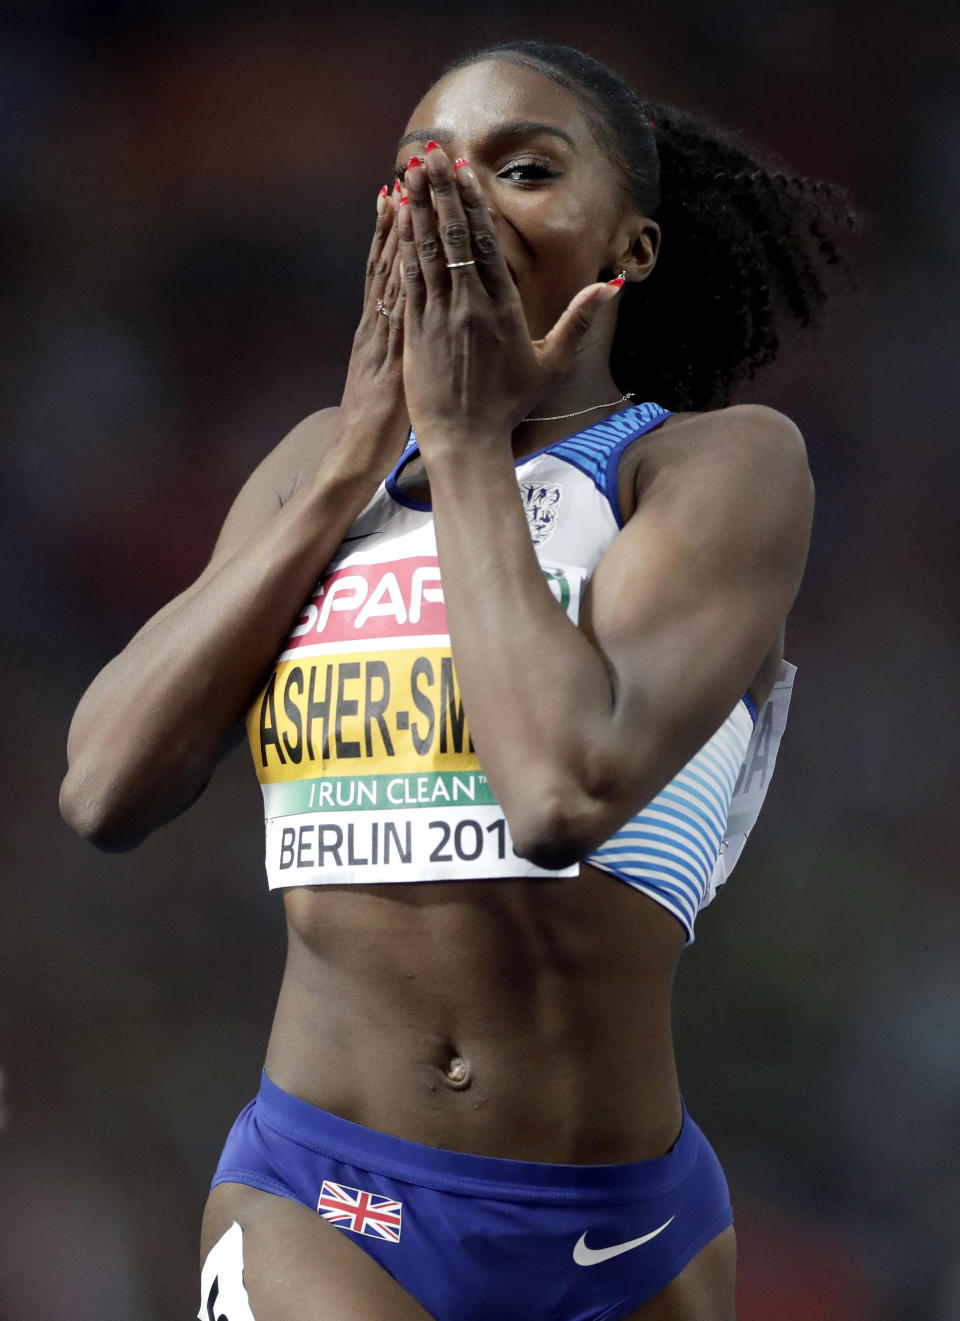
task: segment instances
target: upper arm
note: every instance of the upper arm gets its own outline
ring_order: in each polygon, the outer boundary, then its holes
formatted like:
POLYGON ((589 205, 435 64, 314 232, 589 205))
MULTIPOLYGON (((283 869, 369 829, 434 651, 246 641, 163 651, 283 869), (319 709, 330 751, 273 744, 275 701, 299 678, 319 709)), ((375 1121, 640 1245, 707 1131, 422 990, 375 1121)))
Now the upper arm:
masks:
POLYGON ((256 468, 241 488, 228 513, 217 540, 206 572, 214 570, 227 559, 288 500, 306 476, 315 470, 330 439, 339 411, 335 408, 327 408, 309 415, 293 428, 256 468))
POLYGON ((196 580, 157 612, 144 627, 149 628, 196 592, 280 509, 306 477, 316 470, 333 435, 339 410, 328 408, 310 414, 294 427, 260 463, 247 479, 235 498, 220 530, 209 561, 196 580))
MULTIPOLYGON (((128 647, 143 637, 205 587, 220 568, 274 516, 304 478, 316 469, 335 432, 338 409, 326 409, 310 415, 298 424, 265 458, 246 481, 236 497, 221 529, 209 562, 195 581, 160 609, 141 627, 128 647)), ((72 763, 105 695, 109 695, 116 684, 124 682, 125 669, 117 670, 118 656, 98 674, 80 702, 68 735, 68 759, 72 763)))
POLYGON ((663 437, 636 511, 597 566, 585 598, 581 625, 608 664, 613 688, 615 743, 601 754, 596 774, 620 798, 635 797, 640 787, 624 780, 624 765, 634 765, 637 777, 648 777, 654 764, 662 787, 710 737, 751 683, 780 629, 799 586, 808 547, 812 510, 812 488, 802 436, 792 422, 772 409, 747 404, 703 415, 663 437))

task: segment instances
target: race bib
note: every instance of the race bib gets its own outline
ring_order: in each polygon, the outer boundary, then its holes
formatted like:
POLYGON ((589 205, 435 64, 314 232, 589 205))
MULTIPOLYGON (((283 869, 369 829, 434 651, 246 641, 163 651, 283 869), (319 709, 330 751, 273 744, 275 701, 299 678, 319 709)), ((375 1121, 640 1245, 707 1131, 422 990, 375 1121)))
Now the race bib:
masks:
MULTIPOLYGON (((492 877, 576 875, 578 866, 550 872, 516 856, 507 823, 474 752, 452 659, 439 568, 435 553, 369 562, 360 551, 342 561, 325 577, 294 627, 266 685, 248 715, 248 734, 265 801, 267 871, 270 888, 331 883, 447 880, 492 877)), ((551 590, 572 618, 576 620, 586 573, 544 568, 551 590)))

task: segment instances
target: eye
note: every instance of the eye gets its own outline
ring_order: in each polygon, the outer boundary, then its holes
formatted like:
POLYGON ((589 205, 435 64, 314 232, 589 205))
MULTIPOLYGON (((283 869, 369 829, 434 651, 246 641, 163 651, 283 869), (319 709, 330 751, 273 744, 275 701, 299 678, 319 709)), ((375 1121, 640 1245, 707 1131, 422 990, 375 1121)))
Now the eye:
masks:
MULTIPOLYGON (((516 182, 531 182, 558 177, 558 172, 543 160, 528 159, 514 161, 501 169, 497 176, 501 178, 506 178, 516 182)), ((395 174, 400 183, 404 183, 407 165, 402 165, 394 167, 395 174)))
POLYGON ((558 177, 558 172, 543 160, 531 159, 521 159, 512 162, 501 169, 498 173, 498 178, 506 178, 516 182, 534 182, 546 179, 558 177))
MULTIPOLYGON (((409 158, 407 162, 401 165, 395 165, 392 167, 395 175, 401 184, 405 182, 405 176, 409 163, 409 158)), ((423 159, 423 154, 421 150, 420 156, 421 164, 423 159)), ((418 147, 416 150, 420 150, 418 147)))

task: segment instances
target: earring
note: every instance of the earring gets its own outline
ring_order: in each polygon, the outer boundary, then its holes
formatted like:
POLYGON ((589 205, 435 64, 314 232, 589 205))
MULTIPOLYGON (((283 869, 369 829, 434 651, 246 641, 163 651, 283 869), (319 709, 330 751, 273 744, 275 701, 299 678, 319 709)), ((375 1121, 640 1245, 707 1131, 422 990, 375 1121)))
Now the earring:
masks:
POLYGON ((624 268, 619 274, 617 278, 625 282, 626 280, 626 272, 624 268))

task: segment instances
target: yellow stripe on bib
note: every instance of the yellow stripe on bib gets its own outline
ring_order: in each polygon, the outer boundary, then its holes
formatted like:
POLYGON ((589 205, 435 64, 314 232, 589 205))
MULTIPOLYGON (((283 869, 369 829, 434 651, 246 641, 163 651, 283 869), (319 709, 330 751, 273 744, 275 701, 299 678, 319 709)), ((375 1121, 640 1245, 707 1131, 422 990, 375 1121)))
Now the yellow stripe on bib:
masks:
POLYGON ((473 750, 449 647, 412 647, 378 652, 331 652, 279 662, 247 717, 247 730, 260 783, 273 783, 325 775, 368 775, 436 771, 477 771, 480 766, 473 750))

